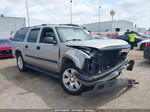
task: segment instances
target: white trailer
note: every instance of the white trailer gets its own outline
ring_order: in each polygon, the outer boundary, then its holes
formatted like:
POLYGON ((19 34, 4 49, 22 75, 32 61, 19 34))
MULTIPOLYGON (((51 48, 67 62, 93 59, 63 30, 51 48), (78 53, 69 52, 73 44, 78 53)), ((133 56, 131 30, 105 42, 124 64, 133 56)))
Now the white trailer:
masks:
POLYGON ((23 27, 25 27, 25 18, 11 17, 4 17, 2 14, 0 17, 0 39, 3 38, 10 38, 13 34, 15 32, 19 29, 23 27))

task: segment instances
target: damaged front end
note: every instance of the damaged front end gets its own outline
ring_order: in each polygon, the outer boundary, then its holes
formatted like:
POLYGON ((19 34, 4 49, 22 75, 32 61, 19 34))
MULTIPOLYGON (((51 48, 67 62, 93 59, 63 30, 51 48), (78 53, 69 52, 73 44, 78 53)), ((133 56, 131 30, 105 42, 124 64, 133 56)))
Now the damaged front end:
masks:
POLYGON ((76 76, 84 85, 89 86, 94 84, 98 82, 101 82, 110 80, 115 78, 119 76, 121 73, 123 69, 132 70, 134 63, 134 61, 132 60, 126 60, 129 49, 130 46, 127 46, 123 48, 118 47, 112 48, 99 49, 91 48, 77 48, 88 54, 91 58, 89 59, 85 59, 82 69, 81 68, 80 72, 76 73, 76 76))

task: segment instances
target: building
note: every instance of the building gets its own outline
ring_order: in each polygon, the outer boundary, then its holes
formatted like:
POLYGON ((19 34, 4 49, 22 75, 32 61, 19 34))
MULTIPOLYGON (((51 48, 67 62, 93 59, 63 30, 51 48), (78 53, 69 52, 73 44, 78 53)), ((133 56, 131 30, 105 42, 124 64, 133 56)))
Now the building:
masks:
POLYGON ((25 27, 25 18, 11 17, 6 17, 2 15, 0 17, 0 38, 10 38, 14 32, 15 32, 19 29, 23 27, 25 27))
POLYGON ((145 33, 146 32, 146 28, 133 28, 133 31, 141 33, 145 33))
POLYGON ((108 21, 102 22, 98 23, 100 22, 94 23, 84 24, 83 27, 84 27, 88 30, 92 32, 112 32, 110 31, 117 32, 125 32, 127 29, 132 30, 133 30, 133 23, 125 20, 120 20, 116 21, 113 21, 113 24, 112 21, 108 21))

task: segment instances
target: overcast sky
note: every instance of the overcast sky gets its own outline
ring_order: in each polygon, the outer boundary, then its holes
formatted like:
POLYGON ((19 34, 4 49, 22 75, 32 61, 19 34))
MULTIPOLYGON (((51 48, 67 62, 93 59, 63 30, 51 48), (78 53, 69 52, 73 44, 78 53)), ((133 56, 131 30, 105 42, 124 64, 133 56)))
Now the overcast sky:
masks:
MULTIPOLYGON (((137 24, 137 27, 143 27, 150 28, 150 0, 73 0, 73 23, 76 24, 84 24, 88 23, 97 22, 98 20, 98 9, 100 4, 101 6, 101 21, 106 21, 111 20, 111 16, 109 14, 110 10, 114 9, 116 12, 116 14, 114 18, 116 20, 128 20, 137 24)), ((70 23, 69 8, 69 6, 70 0, 28 0, 29 9, 30 17, 30 21, 31 25, 35 25, 47 23, 57 24, 70 23)), ((25 0, 0 0, 1 1, 0 8, 0 13, 5 15, 5 16, 26 17, 25 2, 25 0)))

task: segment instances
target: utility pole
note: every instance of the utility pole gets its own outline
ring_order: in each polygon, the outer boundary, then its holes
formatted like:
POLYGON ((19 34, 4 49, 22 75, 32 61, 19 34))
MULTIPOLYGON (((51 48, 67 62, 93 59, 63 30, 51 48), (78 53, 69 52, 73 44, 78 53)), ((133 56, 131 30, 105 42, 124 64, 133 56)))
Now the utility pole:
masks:
POLYGON ((101 30, 101 28, 100 21, 101 23, 100 19, 101 11, 100 13, 101 7, 100 5, 99 8, 99 33, 101 30))
POLYGON ((70 22, 72 26, 72 0, 70 0, 70 22))
POLYGON ((26 9, 27 15, 28 25, 29 28, 30 24, 30 20, 29 17, 30 19, 29 14, 28 5, 28 1, 26 0, 26 9))

